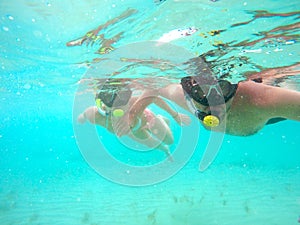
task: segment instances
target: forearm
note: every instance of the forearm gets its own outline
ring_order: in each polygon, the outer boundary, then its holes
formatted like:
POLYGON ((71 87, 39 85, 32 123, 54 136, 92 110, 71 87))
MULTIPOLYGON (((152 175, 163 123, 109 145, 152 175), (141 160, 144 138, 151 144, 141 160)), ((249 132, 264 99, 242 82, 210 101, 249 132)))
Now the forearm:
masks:
POLYGON ((156 97, 146 95, 146 98, 144 93, 143 95, 135 99, 131 99, 131 100, 129 103, 129 109, 127 114, 128 116, 128 120, 130 125, 134 122, 136 118, 141 118, 145 109, 154 101, 152 100, 156 97))
POLYGON ((186 103, 184 92, 180 84, 171 84, 167 86, 160 89, 158 95, 171 101, 175 103, 182 108, 186 110, 190 110, 189 109, 186 103))
POLYGON ((172 109, 162 98, 158 97, 156 97, 154 101, 155 104, 168 113, 174 118, 178 116, 178 112, 172 109))

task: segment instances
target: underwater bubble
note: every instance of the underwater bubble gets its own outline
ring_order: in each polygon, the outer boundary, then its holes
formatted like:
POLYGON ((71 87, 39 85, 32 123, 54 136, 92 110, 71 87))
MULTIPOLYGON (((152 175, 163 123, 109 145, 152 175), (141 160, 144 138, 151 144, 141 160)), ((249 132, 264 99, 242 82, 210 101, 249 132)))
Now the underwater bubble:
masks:
POLYGON ((10 15, 7 15, 7 18, 10 20, 14 20, 14 17, 10 15))
POLYGON ((9 28, 4 26, 1 28, 5 31, 9 31, 9 28))
POLYGON ((25 90, 26 88, 27 90, 31 88, 31 85, 27 83, 28 84, 26 84, 23 86, 25 90))

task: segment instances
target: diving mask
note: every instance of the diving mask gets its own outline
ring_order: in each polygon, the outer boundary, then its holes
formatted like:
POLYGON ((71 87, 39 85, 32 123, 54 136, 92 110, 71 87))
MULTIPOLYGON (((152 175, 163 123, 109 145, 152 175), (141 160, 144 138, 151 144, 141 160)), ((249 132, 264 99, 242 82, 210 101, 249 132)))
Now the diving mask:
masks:
POLYGON ((113 116, 116 117, 122 117, 124 114, 124 110, 119 108, 115 109, 111 111, 111 109, 102 102, 101 99, 97 98, 95 101, 96 105, 98 109, 98 111, 101 115, 106 116, 112 113, 113 116))
MULTIPOLYGON (((181 79, 181 83, 182 87, 187 95, 188 95, 194 100, 198 103, 205 106, 214 106, 221 105, 225 103, 231 99, 234 95, 236 91, 237 87, 237 84, 232 84, 229 82, 225 80, 221 80, 217 81, 215 85, 209 85, 209 87, 207 91, 206 92, 201 88, 199 83, 197 81, 197 77, 194 77, 188 76, 181 79)), ((203 84, 203 87, 208 85, 203 84)))
POLYGON ((122 117, 124 114, 124 110, 117 107, 126 106, 128 102, 132 95, 132 91, 121 83, 116 81, 112 82, 108 82, 103 85, 100 90, 96 96, 96 105, 100 114, 105 115, 107 115, 111 113, 115 117, 122 117))

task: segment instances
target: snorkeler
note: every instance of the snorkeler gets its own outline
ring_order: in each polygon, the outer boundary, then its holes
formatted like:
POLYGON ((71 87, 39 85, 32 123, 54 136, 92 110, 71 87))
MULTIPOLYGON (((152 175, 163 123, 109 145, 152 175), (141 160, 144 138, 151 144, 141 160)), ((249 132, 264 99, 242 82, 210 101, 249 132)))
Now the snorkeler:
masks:
POLYGON ((264 127, 264 125, 287 119, 300 121, 300 92, 272 86, 264 84, 262 79, 258 79, 242 81, 237 84, 233 84, 224 80, 220 80, 214 85, 201 84, 197 77, 186 77, 181 80, 181 85, 174 85, 161 90, 161 95, 167 98, 174 100, 178 103, 182 101, 181 105, 196 115, 203 125, 208 129, 216 131, 221 131, 226 125, 225 132, 229 134, 243 136, 251 135, 257 132, 264 127))
POLYGON ((172 158, 170 153, 169 146, 173 144, 174 138, 171 130, 169 126, 169 120, 163 116, 154 114, 150 109, 146 108, 149 104, 154 103, 167 112, 181 125, 183 124, 188 125, 190 122, 190 118, 184 114, 180 114, 171 109, 166 102, 159 97, 155 97, 149 96, 147 99, 147 104, 142 104, 134 105, 137 101, 140 98, 132 95, 132 90, 128 87, 120 87, 116 82, 113 84, 103 85, 101 89, 96 96, 96 106, 91 106, 78 116, 78 122, 83 123, 87 120, 91 123, 99 125, 105 128, 112 133, 116 133, 114 125, 117 121, 123 117, 130 116, 127 112, 131 106, 135 105, 135 106, 136 114, 135 118, 131 118, 132 122, 130 125, 130 130, 124 135, 128 135, 132 139, 151 148, 156 148, 164 151, 171 161, 172 158))
MULTIPOLYGON (((180 84, 171 84, 160 89, 158 95, 174 102, 181 107, 195 115, 206 129, 239 136, 248 136, 256 133, 266 125, 281 121, 286 119, 300 121, 300 92, 283 88, 268 85, 264 83, 264 78, 259 78, 254 74, 252 79, 242 81, 237 84, 232 84, 228 81, 224 80, 207 80, 205 76, 190 76, 182 78, 180 84)), ((277 68, 277 72, 288 71, 286 75, 292 74, 290 70, 285 67, 285 70, 281 70, 281 68, 277 68)), ((126 128, 123 127, 117 135, 121 135, 126 132, 126 128)), ((297 66, 293 65, 290 69, 298 70, 299 64, 297 66)), ((210 73, 206 67, 204 73, 210 73)), ((270 70, 275 74, 276 70, 270 70)))

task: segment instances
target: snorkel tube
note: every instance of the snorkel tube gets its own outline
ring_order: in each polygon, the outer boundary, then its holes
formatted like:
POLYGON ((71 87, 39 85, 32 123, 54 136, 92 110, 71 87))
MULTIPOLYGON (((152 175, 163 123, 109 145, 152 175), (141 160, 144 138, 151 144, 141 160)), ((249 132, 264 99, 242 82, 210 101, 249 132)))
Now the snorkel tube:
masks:
POLYGON ((202 121, 204 125, 211 128, 219 126, 220 122, 220 120, 218 116, 212 114, 211 112, 207 113, 203 112, 196 108, 196 107, 192 100, 188 95, 189 94, 185 94, 186 101, 189 109, 190 109, 190 111, 194 112, 195 116, 202 121))

